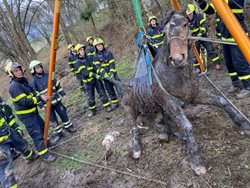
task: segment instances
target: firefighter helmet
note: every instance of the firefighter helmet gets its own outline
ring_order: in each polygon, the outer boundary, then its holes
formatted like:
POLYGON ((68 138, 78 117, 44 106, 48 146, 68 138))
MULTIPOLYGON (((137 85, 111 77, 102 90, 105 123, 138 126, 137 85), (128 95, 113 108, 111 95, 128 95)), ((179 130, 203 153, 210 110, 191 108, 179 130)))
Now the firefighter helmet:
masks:
POLYGON ((93 43, 93 46, 95 46, 99 44, 103 44, 104 46, 104 41, 100 38, 96 38, 93 43))
POLYGON ((88 43, 91 38, 93 41, 93 38, 94 37, 90 36, 86 38, 86 42, 88 43))
POLYGON ((41 62, 37 60, 33 60, 33 62, 32 60, 29 66, 30 71, 33 75, 35 72, 35 68, 37 65, 41 65, 42 67, 42 63, 41 62))
POLYGON ((14 70, 17 68, 19 68, 23 71, 21 72, 24 72, 21 65, 19 63, 15 62, 10 62, 6 65, 5 70, 5 71, 9 77, 13 78, 14 76, 12 72, 14 70))
POLYGON ((158 20, 157 19, 157 17, 155 16, 150 16, 148 19, 148 23, 150 23, 152 19, 158 20))
POLYGON ((79 51, 82 47, 83 48, 85 49, 85 45, 83 44, 77 44, 75 47, 75 49, 79 55, 79 51))
POLYGON ((195 10, 195 6, 192 4, 188 4, 187 6, 186 15, 189 14, 193 13, 195 10))
POLYGON ((76 46, 73 45, 75 44, 69 44, 67 48, 68 48, 68 51, 71 51, 71 48, 76 46))

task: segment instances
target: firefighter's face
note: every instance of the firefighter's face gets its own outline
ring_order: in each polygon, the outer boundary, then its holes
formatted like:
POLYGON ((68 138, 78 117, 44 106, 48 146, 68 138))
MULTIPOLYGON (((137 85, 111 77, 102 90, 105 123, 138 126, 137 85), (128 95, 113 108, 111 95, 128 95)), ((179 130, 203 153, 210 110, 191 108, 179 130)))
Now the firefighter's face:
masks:
POLYGON ((20 67, 16 67, 18 68, 15 68, 12 72, 14 76, 14 77, 18 78, 22 78, 23 76, 23 72, 21 68, 20 67))
POLYGON ((79 54, 82 56, 86 55, 85 54, 85 52, 84 48, 80 48, 79 50, 79 54))
POLYGON ((102 51, 104 47, 103 44, 97 44, 96 47, 98 51, 102 51))
POLYGON ((151 19, 150 22, 151 25, 156 25, 156 19, 151 19))
POLYGON ((187 14, 187 18, 190 20, 193 20, 193 14, 194 16, 193 12, 189 14, 187 14))
POLYGON ((39 74, 43 73, 43 69, 42 65, 38 65, 36 66, 35 67, 35 72, 39 74))
POLYGON ((93 44, 93 39, 91 39, 93 38, 89 39, 88 43, 91 45, 93 44))

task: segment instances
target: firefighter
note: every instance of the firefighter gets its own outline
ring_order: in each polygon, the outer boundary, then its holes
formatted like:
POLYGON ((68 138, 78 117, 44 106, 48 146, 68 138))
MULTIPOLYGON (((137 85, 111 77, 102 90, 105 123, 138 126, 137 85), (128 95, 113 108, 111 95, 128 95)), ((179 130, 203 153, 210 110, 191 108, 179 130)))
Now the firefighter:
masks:
POLYGON ((148 19, 149 27, 148 25, 147 31, 146 33, 149 38, 148 37, 148 42, 147 42, 151 53, 153 57, 155 57, 160 48, 164 41, 164 35, 162 26, 157 22, 157 17, 155 16, 150 16, 148 19))
MULTIPOLYGON (((58 121, 56 114, 58 114, 63 123, 63 125, 64 129, 71 133, 75 132, 77 131, 75 127, 69 119, 66 108, 63 104, 61 100, 66 99, 66 94, 62 88, 61 87, 59 81, 55 79, 53 87, 51 103, 52 103, 51 108, 50 121, 52 126, 54 130, 52 137, 53 137, 53 142, 58 142, 61 138, 63 135, 62 128, 58 121)), ((44 70, 41 62, 37 60, 32 60, 29 66, 31 72, 33 76, 32 81, 32 85, 37 93, 38 97, 40 95, 47 95, 48 87, 48 74, 44 72, 44 70)), ((46 112, 46 103, 41 103, 41 105, 42 111, 46 112)))
MULTIPOLYGON (((107 96, 103 85, 101 81, 100 80, 101 78, 100 73, 105 71, 104 70, 99 64, 99 68, 97 69, 95 65, 94 67, 90 57, 86 55, 85 49, 86 49, 84 45, 79 43, 76 47, 77 52, 79 55, 79 57, 76 63, 76 68, 78 73, 81 77, 86 87, 86 95, 90 111, 92 112, 89 115, 89 117, 96 115, 97 109, 95 102, 95 89, 96 89, 103 104, 103 108, 104 106, 109 113, 112 110, 110 106, 110 103, 107 96), (98 74, 96 70, 98 70, 100 74, 98 74)), ((107 73, 103 76, 108 77, 107 73)))
MULTIPOLYGON (((229 75, 231 78, 232 84, 227 93, 235 93, 240 91, 236 96, 237 99, 241 99, 250 96, 250 69, 248 64, 245 58, 237 45, 231 45, 223 44, 223 54, 225 63, 228 70, 229 75)), ((225 0, 228 5, 244 30, 247 34, 247 27, 244 21, 245 17, 244 14, 244 10, 245 0, 239 1, 229 0, 225 0)), ((225 41, 229 41, 233 42, 235 41, 223 21, 220 18, 219 26, 221 34, 221 39, 225 41)), ((213 4, 208 4, 206 0, 196 0, 203 11, 207 14, 212 14, 216 13, 219 18, 219 16, 214 7, 213 4)))
MULTIPOLYGON (((192 32, 193 37, 194 36, 201 37, 206 37, 207 39, 207 29, 206 16, 202 14, 196 13, 195 8, 196 7, 192 4, 188 4, 187 6, 186 15, 189 21, 189 26, 192 32)), ((201 45, 206 49, 208 54, 212 59, 212 61, 216 70, 220 70, 221 68, 220 58, 219 57, 213 48, 212 43, 210 42, 202 41, 198 40, 197 42, 196 40, 196 47, 199 53, 200 52, 201 46, 201 45)), ((200 73, 201 71, 197 60, 196 57, 194 63, 195 71, 196 73, 200 73)))
POLYGON ((100 38, 96 38, 93 43, 94 46, 96 50, 96 53, 93 58, 93 64, 96 66, 102 67, 102 69, 98 68, 97 73, 102 75, 106 79, 102 80, 104 81, 105 88, 108 93, 110 98, 111 98, 111 102, 113 109, 119 107, 119 102, 117 96, 116 91, 119 92, 119 90, 117 87, 115 92, 115 85, 109 80, 112 79, 113 79, 120 82, 115 65, 115 60, 112 53, 104 48, 104 41, 100 38), (108 77, 106 76, 104 75, 108 75, 108 77))
POLYGON ((17 187, 17 183, 15 177, 14 178, 13 166, 13 162, 11 153, 11 149, 15 149, 23 155, 24 159, 28 162, 30 162, 38 158, 38 154, 34 151, 29 148, 28 142, 24 139, 20 133, 16 131, 18 129, 19 125, 15 123, 15 124, 11 125, 7 122, 11 122, 10 121, 8 117, 2 109, 0 109, 0 177, 1 185, 3 188, 7 188, 12 187, 12 188, 17 187))
MULTIPOLYGON (((37 109, 37 104, 41 101, 47 101, 48 97, 45 95, 36 96, 36 94, 34 90, 27 80, 24 76, 24 73, 21 65, 15 62, 11 62, 7 64, 5 69, 7 74, 11 77, 9 92, 11 96, 15 109, 17 117, 25 126, 29 134, 33 140, 35 146, 40 156, 44 161, 48 162, 52 162, 56 160, 56 157, 51 154, 48 149, 44 144, 44 140, 43 136, 44 130, 44 121, 40 116, 37 109)), ((49 141, 47 145, 53 145, 53 143, 49 141)))
POLYGON ((85 92, 84 83, 82 81, 75 72, 74 67, 75 64, 78 58, 78 55, 76 53, 75 46, 73 44, 69 44, 68 47, 69 54, 68 57, 68 62, 70 69, 70 71, 74 73, 78 81, 80 86, 80 90, 81 92, 85 92))
POLYGON ((87 44, 88 44, 86 48, 86 52, 87 56, 91 57, 91 61, 95 53, 95 49, 93 45, 93 41, 94 41, 93 37, 90 36, 86 38, 86 40, 87 44))

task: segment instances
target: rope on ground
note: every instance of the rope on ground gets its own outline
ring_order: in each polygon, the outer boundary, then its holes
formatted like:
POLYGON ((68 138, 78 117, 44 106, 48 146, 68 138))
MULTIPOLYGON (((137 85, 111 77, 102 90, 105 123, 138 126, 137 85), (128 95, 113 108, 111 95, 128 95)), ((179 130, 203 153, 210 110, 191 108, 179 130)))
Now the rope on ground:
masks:
POLYGON ((222 44, 233 45, 237 45, 237 43, 233 42, 226 41, 218 39, 209 38, 205 37, 198 37, 190 36, 187 38, 194 40, 200 41, 204 41, 209 42, 222 44))
POLYGON ((121 174, 128 176, 130 176, 141 180, 145 180, 145 181, 157 183, 162 185, 167 186, 168 184, 169 183, 165 182, 148 177, 143 176, 123 171, 113 168, 92 163, 84 160, 77 159, 73 157, 69 156, 56 152, 53 151, 51 152, 57 155, 74 161, 85 164, 99 168, 107 170, 121 174))
POLYGON ((228 97, 224 94, 223 93, 214 83, 206 74, 203 74, 203 75, 210 83, 226 100, 231 104, 229 105, 232 105, 235 109, 236 110, 249 122, 250 125, 250 121, 240 110, 240 109, 233 104, 229 98, 228 100, 228 97))
MULTIPOLYGON (((75 136, 70 138, 70 139, 63 141, 59 143, 54 146, 50 147, 50 149, 52 149, 56 148, 56 147, 66 143, 76 138, 80 137, 83 133, 81 133, 75 136)), ((105 122, 101 124, 101 126, 106 124, 110 122, 123 116, 124 114, 125 113, 121 114, 105 122)), ((82 129, 78 129, 78 131, 80 130, 82 129)))

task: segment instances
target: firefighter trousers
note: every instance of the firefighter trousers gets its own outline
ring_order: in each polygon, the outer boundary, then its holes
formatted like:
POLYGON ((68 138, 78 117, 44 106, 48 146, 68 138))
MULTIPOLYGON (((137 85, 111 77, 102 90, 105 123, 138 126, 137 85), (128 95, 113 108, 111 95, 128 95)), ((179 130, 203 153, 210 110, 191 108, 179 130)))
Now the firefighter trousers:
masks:
POLYGON ((22 115, 18 115, 18 117, 20 120, 25 126, 28 132, 32 139, 37 150, 39 155, 42 157, 46 158, 48 155, 48 148, 45 146, 44 141, 43 135, 44 131, 44 122, 42 118, 40 116, 37 110, 35 112, 28 114, 22 115))
POLYGON ((95 95, 95 88, 102 102, 104 107, 106 107, 110 105, 108 99, 103 85, 101 81, 97 80, 94 80, 89 83, 86 83, 85 86, 87 99, 90 111, 91 110, 96 110, 95 95))
POLYGON ((56 133, 61 133, 62 131, 62 129, 60 125, 59 124, 58 119, 56 115, 57 114, 58 114, 63 123, 63 124, 65 128, 69 128, 72 124, 71 121, 70 121, 68 116, 66 107, 63 105, 61 101, 58 101, 57 103, 51 106, 50 122, 51 120, 52 124, 56 126, 57 127, 52 127, 54 128, 56 133))
POLYGON ((223 52, 224 60, 233 84, 239 82, 237 81, 241 80, 244 88, 249 89, 250 89, 250 70, 249 65, 246 60, 242 53, 238 47, 239 46, 229 45, 225 45, 224 43, 223 48, 223 52))

